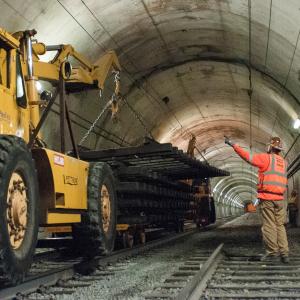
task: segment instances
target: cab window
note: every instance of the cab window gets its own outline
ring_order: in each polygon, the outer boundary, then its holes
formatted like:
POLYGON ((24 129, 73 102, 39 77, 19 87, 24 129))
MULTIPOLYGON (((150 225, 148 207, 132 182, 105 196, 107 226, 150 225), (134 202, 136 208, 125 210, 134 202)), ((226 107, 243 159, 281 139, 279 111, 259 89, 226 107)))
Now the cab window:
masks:
POLYGON ((8 75, 7 77, 8 71, 7 73, 8 67, 8 53, 6 49, 0 48, 0 84, 6 87, 10 87, 8 85, 8 75))
POLYGON ((16 92, 17 104, 22 107, 25 108, 27 107, 27 103, 26 96, 24 80, 22 72, 21 62, 20 60, 20 56, 17 52, 16 59, 16 92))

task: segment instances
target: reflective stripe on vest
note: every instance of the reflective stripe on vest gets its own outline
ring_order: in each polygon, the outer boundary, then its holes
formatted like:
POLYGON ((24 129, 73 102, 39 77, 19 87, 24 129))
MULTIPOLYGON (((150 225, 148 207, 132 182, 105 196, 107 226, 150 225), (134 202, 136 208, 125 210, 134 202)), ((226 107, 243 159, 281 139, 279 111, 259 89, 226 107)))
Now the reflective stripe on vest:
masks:
POLYGON ((263 185, 276 185, 277 186, 286 187, 286 184, 280 183, 281 182, 271 181, 263 181, 263 185))
MULTIPOLYGON (((283 177, 287 178, 285 177, 287 177, 287 173, 285 172, 283 173, 275 171, 275 157, 273 153, 271 156, 271 170, 269 171, 264 172, 264 175, 277 175, 283 177)), ((284 168, 285 170, 285 165, 284 168)))
POLYGON ((249 162, 252 163, 253 155, 252 151, 250 151, 249 156, 249 162))
POLYGON ((270 163, 268 169, 264 172, 261 173, 261 177, 262 181, 258 183, 258 191, 260 192, 264 192, 278 194, 282 194, 285 192, 287 185, 287 180, 286 171, 285 160, 280 157, 277 158, 274 154, 270 154, 270 163), (281 168, 282 172, 278 170, 280 170, 281 168), (278 162, 278 164, 275 163, 278 162))

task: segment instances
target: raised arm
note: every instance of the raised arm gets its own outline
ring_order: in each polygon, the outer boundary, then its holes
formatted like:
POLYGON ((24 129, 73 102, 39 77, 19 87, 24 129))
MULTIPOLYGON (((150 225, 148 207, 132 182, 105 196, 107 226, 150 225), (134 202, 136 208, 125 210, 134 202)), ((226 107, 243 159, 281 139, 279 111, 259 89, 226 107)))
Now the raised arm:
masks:
POLYGON ((269 155, 265 153, 256 154, 252 154, 252 152, 249 152, 239 146, 240 145, 235 144, 234 143, 233 148, 237 154, 247 162, 252 165, 261 169, 267 169, 267 168, 269 164, 269 155))
POLYGON ((233 148, 238 155, 247 162, 252 165, 262 170, 267 169, 269 165, 269 155, 266 153, 254 154, 244 149, 237 144, 229 140, 229 138, 225 137, 225 143, 233 147, 233 148))

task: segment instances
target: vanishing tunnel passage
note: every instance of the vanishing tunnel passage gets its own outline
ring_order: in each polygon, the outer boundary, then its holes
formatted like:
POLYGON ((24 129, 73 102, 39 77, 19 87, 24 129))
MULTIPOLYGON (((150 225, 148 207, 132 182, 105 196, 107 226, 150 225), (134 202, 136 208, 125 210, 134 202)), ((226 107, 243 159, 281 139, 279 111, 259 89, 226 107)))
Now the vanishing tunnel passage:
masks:
MULTIPOLYGON (((141 144, 145 135, 152 136, 159 142, 169 142, 185 151, 192 133, 197 138, 195 155, 201 160, 205 159, 213 165, 231 171, 230 177, 213 181, 216 200, 220 206, 240 207, 255 197, 256 170, 241 161, 223 142, 223 136, 227 135, 240 144, 258 152, 264 151, 270 136, 278 136, 282 138, 285 156, 289 163, 295 160, 299 151, 299 129, 294 129, 293 125, 299 114, 299 84, 298 77, 300 56, 298 47, 299 35, 299 4, 297 0, 286 3, 280 0, 224 1, 165 1, 161 0, 121 1, 56 1, 23 1, 21 5, 16 1, 1 1, 1 9, 4 13, 0 25, 11 32, 31 27, 39 30, 36 37, 48 45, 70 43, 93 62, 109 49, 114 49, 118 55, 122 69, 122 93, 124 97, 114 122, 104 113, 83 145, 90 149, 98 149, 141 144), (17 15, 18 22, 10 22, 17 15)), ((111 96, 109 85, 100 101, 95 92, 82 92, 70 101, 71 118, 74 123, 76 141, 80 140, 111 96)), ((58 147, 57 135, 59 131, 57 109, 55 105, 44 131, 44 136, 48 143, 58 147)), ((291 190, 299 186, 296 172, 289 184, 291 190)))
MULTIPOLYGON (((49 266, 64 261, 68 280, 76 273, 75 282, 58 282, 62 289, 82 284, 82 276, 96 271, 95 278, 115 274, 116 265, 110 270, 106 265, 126 256, 119 248, 128 248, 131 255, 155 248, 158 256, 153 259, 153 272, 156 263, 172 299, 200 299, 205 292, 218 298, 223 287, 228 288, 227 298, 233 297, 235 286, 212 273, 214 269, 223 271, 228 261, 235 260, 243 266, 242 251, 252 246, 243 240, 243 225, 257 244, 245 260, 254 262, 254 275, 260 262, 260 241, 264 240, 266 256, 272 272, 283 267, 279 263, 289 263, 289 254, 298 263, 297 229, 288 230, 288 240, 295 234, 289 250, 285 226, 287 222, 296 227, 300 224, 298 209, 300 154, 300 2, 296 0, 283 1, 279 0, 70 0, 0 0, 0 168, 0 254, 0 280, 6 283, 0 289, 0 298, 10 292, 7 287, 20 284, 26 280, 34 282, 37 276, 53 288, 54 278, 48 278, 49 266), (174 242, 178 243, 168 266, 165 254, 170 248, 156 248, 164 243, 174 242), (41 267, 36 263, 40 258, 36 253, 36 243, 39 248, 57 249, 41 255, 41 267), (196 278, 209 278, 200 292, 196 278), (191 276, 186 284, 174 279, 191 276), (181 270, 174 262, 177 256, 182 261, 181 270), (60 248, 72 249, 72 253, 63 251, 57 257, 60 248), (237 245, 237 253, 231 252, 230 245, 237 245), (262 234, 257 232, 262 221, 262 234), (225 237, 232 228, 233 236, 225 237), (202 240, 207 243, 206 248, 200 245, 202 240), (168 274, 162 268, 169 269, 173 275, 168 274), (258 206, 262 217, 258 219, 258 206), (102 260, 102 255, 111 255, 102 260)), ((147 290, 133 291, 152 265, 145 254, 140 278, 134 278, 125 294, 128 299, 142 295, 142 299, 164 296, 145 279, 147 290)), ((120 263, 120 268, 134 270, 134 264, 120 263)), ((123 286, 112 297, 122 297, 123 286)), ((281 283, 289 298, 288 288, 281 283)))

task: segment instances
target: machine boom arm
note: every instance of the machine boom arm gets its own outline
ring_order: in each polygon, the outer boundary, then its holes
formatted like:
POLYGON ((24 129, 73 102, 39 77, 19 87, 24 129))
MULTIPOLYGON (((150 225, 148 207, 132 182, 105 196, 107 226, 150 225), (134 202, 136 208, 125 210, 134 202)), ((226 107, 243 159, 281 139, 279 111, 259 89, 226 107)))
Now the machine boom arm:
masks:
POLYGON ((103 89, 105 81, 111 69, 114 71, 120 71, 121 69, 116 53, 112 50, 103 55, 94 65, 89 60, 79 53, 70 45, 64 45, 46 46, 41 43, 33 44, 34 56, 34 75, 41 79, 53 81, 59 81, 60 72, 62 71, 66 82, 75 85, 76 83, 80 84, 81 88, 96 88, 103 89), (69 78, 64 69, 64 64, 71 57, 80 64, 72 68, 69 78), (53 59, 49 62, 44 62, 40 61, 38 55, 44 54, 49 51, 57 51, 57 53, 53 59))

